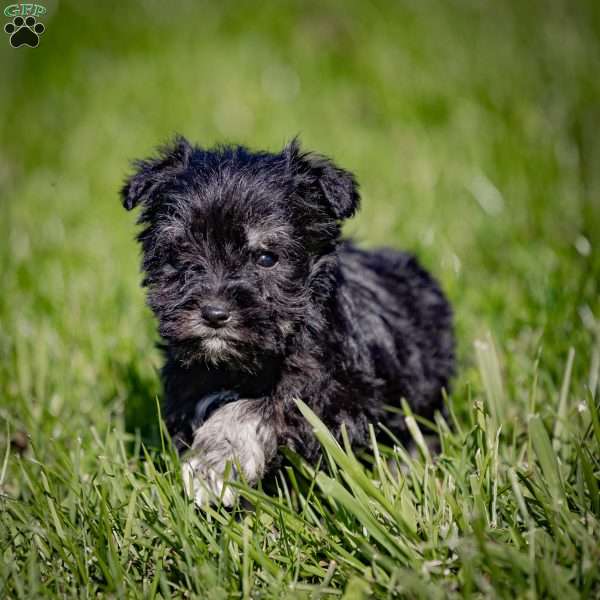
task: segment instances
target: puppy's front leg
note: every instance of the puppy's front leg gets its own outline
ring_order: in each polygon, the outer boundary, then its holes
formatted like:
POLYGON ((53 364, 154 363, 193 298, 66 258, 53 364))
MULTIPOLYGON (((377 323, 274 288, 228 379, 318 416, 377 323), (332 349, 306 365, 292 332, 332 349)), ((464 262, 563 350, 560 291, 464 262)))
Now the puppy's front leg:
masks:
POLYGON ((229 487, 223 492, 225 472, 229 463, 231 477, 238 477, 238 466, 242 471, 242 476, 252 486, 262 478, 270 461, 275 457, 277 449, 277 436, 272 420, 267 413, 265 399, 256 400, 236 400, 221 407, 195 431, 191 449, 184 458, 183 467, 183 479, 187 494, 194 499, 197 506, 203 506, 210 502, 216 502, 221 496, 224 506, 232 506, 236 496, 235 490, 229 487))

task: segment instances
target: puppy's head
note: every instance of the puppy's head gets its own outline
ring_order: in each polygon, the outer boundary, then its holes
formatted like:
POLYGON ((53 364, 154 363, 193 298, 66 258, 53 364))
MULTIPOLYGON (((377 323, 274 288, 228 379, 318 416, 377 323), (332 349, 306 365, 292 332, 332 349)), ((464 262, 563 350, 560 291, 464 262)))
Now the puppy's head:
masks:
POLYGON ((223 147, 207 150, 191 146, 184 138, 177 138, 173 144, 162 149, 156 158, 135 162, 136 171, 122 188, 123 205, 129 210, 141 204, 140 222, 143 227, 138 237, 143 251, 144 284, 148 290, 148 300, 159 321, 159 331, 176 357, 185 364, 201 360, 214 364, 227 363, 250 370, 257 369, 266 358, 284 354, 288 341, 301 330, 322 327, 322 308, 335 287, 335 249, 340 233, 340 222, 355 213, 359 202, 357 185, 352 175, 323 157, 302 152, 296 139, 280 153, 254 153, 242 147, 223 147))

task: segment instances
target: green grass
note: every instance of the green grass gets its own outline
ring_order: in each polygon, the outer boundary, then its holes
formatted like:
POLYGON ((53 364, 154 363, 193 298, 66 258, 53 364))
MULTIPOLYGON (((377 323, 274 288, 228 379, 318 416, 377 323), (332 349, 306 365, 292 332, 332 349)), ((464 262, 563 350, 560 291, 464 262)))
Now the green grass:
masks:
POLYGON ((600 354, 600 6, 595 0, 508 2, 374 2, 178 3, 146 2, 47 2, 46 30, 37 49, 0 47, 3 80, 0 95, 0 597, 346 597, 558 597, 600 597, 600 423, 598 401, 600 354), (197 512, 183 497, 177 460, 160 439, 156 407, 160 390, 154 326, 140 290, 134 220, 118 203, 118 189, 131 158, 145 155, 177 130, 202 145, 229 140, 275 149, 299 132, 306 147, 332 155, 361 180, 364 208, 347 230, 366 245, 388 244, 414 250, 443 283, 456 309, 461 371, 450 398, 451 422, 422 423, 408 415, 415 440, 433 426, 441 435, 440 456, 374 447, 369 468, 333 440, 304 406, 327 453, 317 473, 294 457, 272 494, 240 487, 255 510, 197 512))

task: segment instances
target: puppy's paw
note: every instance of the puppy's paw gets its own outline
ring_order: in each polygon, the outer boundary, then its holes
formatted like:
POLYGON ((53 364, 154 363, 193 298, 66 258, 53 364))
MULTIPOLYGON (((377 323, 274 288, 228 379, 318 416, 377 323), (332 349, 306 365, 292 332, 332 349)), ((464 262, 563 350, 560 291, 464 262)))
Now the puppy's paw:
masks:
POLYGON ((238 493, 233 487, 227 485, 226 476, 229 480, 242 479, 252 486, 261 479, 269 462, 275 457, 277 446, 276 435, 271 423, 264 415, 263 404, 258 400, 237 400, 221 407, 195 431, 193 444, 183 463, 183 480, 187 494, 201 508, 210 503, 221 503, 225 506, 233 506, 238 493))
MULTIPOLYGON (((182 466, 182 475, 185 491, 188 497, 193 499, 196 505, 201 508, 213 503, 220 503, 227 507, 231 507, 234 503, 238 493, 231 487, 226 485, 225 480, 226 465, 223 465, 222 471, 215 468, 208 467, 202 460, 201 456, 195 456, 184 462, 182 466)), ((230 471, 233 477, 234 470, 233 468, 230 471)))

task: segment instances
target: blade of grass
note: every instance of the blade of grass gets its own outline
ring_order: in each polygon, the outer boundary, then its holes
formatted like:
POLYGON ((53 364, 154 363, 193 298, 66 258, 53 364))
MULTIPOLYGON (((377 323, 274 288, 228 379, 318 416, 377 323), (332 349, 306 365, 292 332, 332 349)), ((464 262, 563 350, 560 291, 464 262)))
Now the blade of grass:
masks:
POLYGON ((552 445, 555 452, 559 453, 561 452, 563 432, 565 428, 565 423, 567 418, 568 398, 575 352, 572 346, 569 351, 561 388, 558 406, 554 428, 552 445))
POLYGON ((566 508, 566 502, 564 490, 559 468, 558 462, 547 432, 541 420, 537 415, 530 419, 529 426, 529 432, 534 450, 546 480, 545 484, 547 485, 549 498, 566 508))

